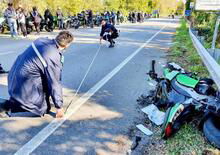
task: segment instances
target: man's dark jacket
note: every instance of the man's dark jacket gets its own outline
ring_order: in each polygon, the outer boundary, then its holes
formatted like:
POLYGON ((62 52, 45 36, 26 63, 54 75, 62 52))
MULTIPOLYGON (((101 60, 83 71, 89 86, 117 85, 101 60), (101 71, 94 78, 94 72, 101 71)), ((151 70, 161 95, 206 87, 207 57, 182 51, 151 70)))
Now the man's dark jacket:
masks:
POLYGON ((114 32, 112 33, 117 33, 118 32, 116 28, 111 24, 106 23, 104 26, 103 24, 100 35, 102 38, 105 32, 110 32, 110 30, 114 32))
POLYGON ((8 89, 10 97, 14 100, 18 102, 22 108, 36 114, 41 116, 45 114, 47 109, 46 94, 52 97, 52 99, 56 108, 61 108, 63 104, 62 86, 60 82, 61 78, 61 73, 63 64, 62 63, 62 53, 58 48, 55 41, 47 38, 41 38, 34 41, 34 43, 39 52, 47 64, 47 68, 45 69, 42 63, 37 55, 31 46, 24 51, 21 55, 19 55, 11 69, 8 76, 8 89), (47 74, 44 74, 46 70, 47 74))

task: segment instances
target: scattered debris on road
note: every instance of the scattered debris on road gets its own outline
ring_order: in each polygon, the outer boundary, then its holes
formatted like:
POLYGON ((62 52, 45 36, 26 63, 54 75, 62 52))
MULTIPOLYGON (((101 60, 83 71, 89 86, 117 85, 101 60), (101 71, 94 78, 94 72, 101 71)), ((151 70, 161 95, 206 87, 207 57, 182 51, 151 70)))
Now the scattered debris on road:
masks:
POLYGON ((141 124, 137 125, 136 127, 140 130, 145 134, 148 136, 152 135, 154 133, 151 131, 143 125, 141 124))
POLYGON ((142 109, 141 110, 146 114, 147 114, 149 119, 154 123, 159 126, 163 124, 165 116, 165 112, 160 111, 154 104, 152 104, 142 109))

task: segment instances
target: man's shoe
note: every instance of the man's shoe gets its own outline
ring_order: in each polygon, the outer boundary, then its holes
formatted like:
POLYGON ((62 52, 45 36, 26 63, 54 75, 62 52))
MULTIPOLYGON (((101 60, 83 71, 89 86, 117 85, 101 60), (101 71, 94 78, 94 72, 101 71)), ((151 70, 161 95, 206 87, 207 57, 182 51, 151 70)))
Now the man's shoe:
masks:
POLYGON ((115 47, 114 46, 114 44, 112 44, 108 47, 111 48, 115 47))
POLYGON ((4 70, 0 70, 0 74, 3 74, 8 73, 8 72, 4 70))
POLYGON ((0 118, 10 118, 10 114, 9 113, 11 112, 3 111, 1 112, 0 113, 0 118))
POLYGON ((0 63, 0 74, 9 73, 3 69, 0 63))
POLYGON ((0 118, 9 118, 10 116, 10 111, 7 111, 5 108, 5 103, 6 105, 7 100, 0 99, 0 118))
POLYGON ((6 71, 0 68, 0 74, 4 74, 9 72, 7 71, 6 71))

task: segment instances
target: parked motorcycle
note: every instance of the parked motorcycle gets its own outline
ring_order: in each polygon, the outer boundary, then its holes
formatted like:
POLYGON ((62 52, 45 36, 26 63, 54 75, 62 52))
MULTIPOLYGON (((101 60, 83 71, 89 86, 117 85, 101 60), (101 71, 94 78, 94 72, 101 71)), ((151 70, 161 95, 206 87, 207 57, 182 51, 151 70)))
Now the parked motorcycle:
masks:
POLYGON ((31 16, 27 16, 26 19, 26 29, 28 34, 29 34, 34 31, 34 24, 33 20, 31 16))
POLYGON ((52 22, 51 24, 48 18, 48 20, 42 19, 40 25, 40 31, 46 30, 48 32, 52 32, 55 28, 55 24, 52 22))
POLYGON ((71 26, 71 18, 69 17, 65 17, 63 21, 63 28, 65 29, 69 29, 71 26))
POLYGON ((206 137, 211 143, 220 148, 220 95, 213 86, 214 84, 213 80, 206 78, 202 79, 198 78, 196 74, 186 71, 178 65, 174 63, 168 63, 166 67, 164 68, 162 77, 158 77, 157 73, 155 71, 155 61, 152 61, 152 66, 151 70, 148 74, 151 78, 157 82, 155 90, 148 96, 145 99, 154 104, 158 107, 167 109, 164 122, 162 128, 162 137, 166 139, 170 137, 179 130, 182 125, 186 122, 190 121, 194 117, 198 116, 200 114, 202 115, 202 119, 199 125, 203 126, 203 131, 206 137))
POLYGON ((70 22, 70 27, 73 28, 78 29, 80 26, 80 22, 77 16, 72 16, 70 22))
POLYGON ((7 25, 7 21, 4 17, 0 17, 0 33, 4 33, 6 30, 10 31, 10 28, 8 24, 7 25))

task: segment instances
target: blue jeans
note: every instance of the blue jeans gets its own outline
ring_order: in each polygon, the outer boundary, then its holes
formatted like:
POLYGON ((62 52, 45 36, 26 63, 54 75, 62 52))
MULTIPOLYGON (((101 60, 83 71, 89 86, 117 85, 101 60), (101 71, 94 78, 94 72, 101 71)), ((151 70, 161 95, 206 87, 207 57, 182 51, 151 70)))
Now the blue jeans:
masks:
POLYGON ((10 32, 12 37, 17 36, 17 24, 16 20, 12 19, 8 20, 8 23, 10 28, 10 32))
POLYGON ((58 19, 58 25, 59 29, 63 29, 63 23, 64 25, 63 20, 64 19, 58 19))

